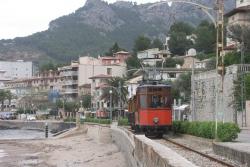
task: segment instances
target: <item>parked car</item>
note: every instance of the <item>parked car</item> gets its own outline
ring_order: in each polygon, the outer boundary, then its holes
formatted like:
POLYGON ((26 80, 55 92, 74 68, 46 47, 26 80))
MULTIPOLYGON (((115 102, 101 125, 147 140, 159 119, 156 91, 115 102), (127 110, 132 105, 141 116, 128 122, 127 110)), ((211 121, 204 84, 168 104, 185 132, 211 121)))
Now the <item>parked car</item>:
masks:
POLYGON ((16 119, 16 113, 14 112, 0 112, 0 119, 3 120, 11 120, 16 119))
POLYGON ((34 115, 27 115, 27 120, 30 121, 35 121, 36 120, 36 116, 34 115))

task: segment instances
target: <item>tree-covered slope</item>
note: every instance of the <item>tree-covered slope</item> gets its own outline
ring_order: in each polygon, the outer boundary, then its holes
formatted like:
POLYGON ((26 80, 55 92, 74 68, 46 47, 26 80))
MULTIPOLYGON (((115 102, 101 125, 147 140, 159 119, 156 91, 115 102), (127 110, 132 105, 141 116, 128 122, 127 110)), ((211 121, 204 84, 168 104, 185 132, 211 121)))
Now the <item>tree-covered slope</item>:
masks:
MULTIPOLYGON (((63 62, 71 60, 83 55, 91 55, 96 56, 105 53, 112 44, 116 41, 123 49, 132 50, 133 43, 137 36, 143 34, 152 38, 156 37, 164 40, 170 26, 176 21, 185 21, 190 23, 195 26, 206 17, 201 11, 188 5, 180 4, 174 4, 171 8, 166 4, 158 6, 152 7, 153 4, 147 4, 139 5, 129 2, 117 2, 113 4, 109 4, 100 0, 87 0, 84 6, 73 13, 69 15, 61 17, 51 22, 48 30, 36 33, 27 37, 17 38, 10 40, 0 40, 0 59, 7 60, 21 59, 38 61, 45 60, 54 60, 63 62)), ((233 0, 227 1, 226 8, 233 8, 233 0)), ((206 0, 205 4, 212 4, 210 0, 206 0)))

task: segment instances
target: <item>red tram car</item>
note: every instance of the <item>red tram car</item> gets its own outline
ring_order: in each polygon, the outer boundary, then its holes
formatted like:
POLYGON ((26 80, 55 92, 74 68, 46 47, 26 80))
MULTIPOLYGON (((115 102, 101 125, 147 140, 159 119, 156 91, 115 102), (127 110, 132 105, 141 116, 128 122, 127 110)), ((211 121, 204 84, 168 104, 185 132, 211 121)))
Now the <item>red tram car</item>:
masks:
POLYGON ((129 117, 129 121, 132 129, 137 133, 142 132, 149 136, 150 135, 156 135, 160 137, 169 129, 171 128, 172 122, 172 112, 171 105, 172 101, 171 94, 171 87, 168 85, 154 83, 152 84, 146 84, 142 85, 137 88, 136 95, 131 98, 128 103, 129 117))

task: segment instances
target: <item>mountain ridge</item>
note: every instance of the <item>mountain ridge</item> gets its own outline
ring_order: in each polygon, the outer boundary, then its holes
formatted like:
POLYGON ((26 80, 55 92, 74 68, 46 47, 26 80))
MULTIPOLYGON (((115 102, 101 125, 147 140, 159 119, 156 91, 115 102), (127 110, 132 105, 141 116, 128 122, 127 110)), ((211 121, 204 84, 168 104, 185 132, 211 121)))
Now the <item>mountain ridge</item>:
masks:
MULTIPOLYGON (((94 56, 101 55, 110 48, 113 43, 116 42, 123 48, 127 48, 130 52, 132 49, 134 39, 139 35, 144 34, 151 38, 159 38, 163 40, 165 37, 171 24, 176 21, 185 21, 190 23, 194 26, 204 19, 208 19, 205 14, 195 8, 188 5, 174 3, 171 8, 166 4, 150 8, 154 3, 152 3, 137 5, 136 3, 120 1, 110 4, 100 0, 87 0, 84 6, 72 13, 58 18, 50 22, 48 30, 42 31, 26 37, 22 37, 6 40, 0 40, 0 59, 5 60, 15 60, 19 59, 37 61, 56 61, 63 62, 78 58, 80 56, 86 55, 90 54, 94 56)), ((227 10, 233 7, 233 1, 227 1, 225 7, 227 10)), ((212 4, 212 0, 206 0, 204 4, 212 4)))

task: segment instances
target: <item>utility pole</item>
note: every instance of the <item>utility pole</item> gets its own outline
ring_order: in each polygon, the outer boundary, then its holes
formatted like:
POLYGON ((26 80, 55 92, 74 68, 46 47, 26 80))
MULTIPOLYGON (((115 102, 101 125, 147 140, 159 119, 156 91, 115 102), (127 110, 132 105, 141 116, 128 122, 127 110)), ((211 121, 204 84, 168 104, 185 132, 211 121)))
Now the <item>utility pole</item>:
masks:
POLYGON ((216 93, 215 112, 215 138, 217 138, 218 122, 218 114, 223 115, 223 119, 224 121, 224 116, 223 111, 224 113, 223 100, 223 92, 224 86, 223 88, 225 70, 224 65, 224 0, 216 0, 215 8, 217 16, 216 23, 217 35, 216 44, 216 69, 215 88, 216 93))
POLYGON ((119 81, 119 107, 118 120, 120 119, 121 114, 122 110, 122 106, 121 93, 121 81, 119 81))
POLYGON ((194 83, 194 63, 195 65, 194 60, 194 56, 193 58, 192 64, 192 68, 191 83, 191 98, 192 102, 191 100, 192 107, 191 105, 192 109, 192 121, 195 121, 196 120, 195 105, 195 93, 194 88, 195 90, 194 83))
MULTIPOLYGON (((245 50, 244 45, 244 41, 242 40, 240 48, 241 50, 241 102, 242 118, 242 127, 246 127, 247 126, 246 123, 246 115, 245 100, 246 100, 245 95, 245 78, 244 63, 244 53, 245 55, 244 48, 245 50)), ((243 39, 243 36, 242 38, 243 39)))

